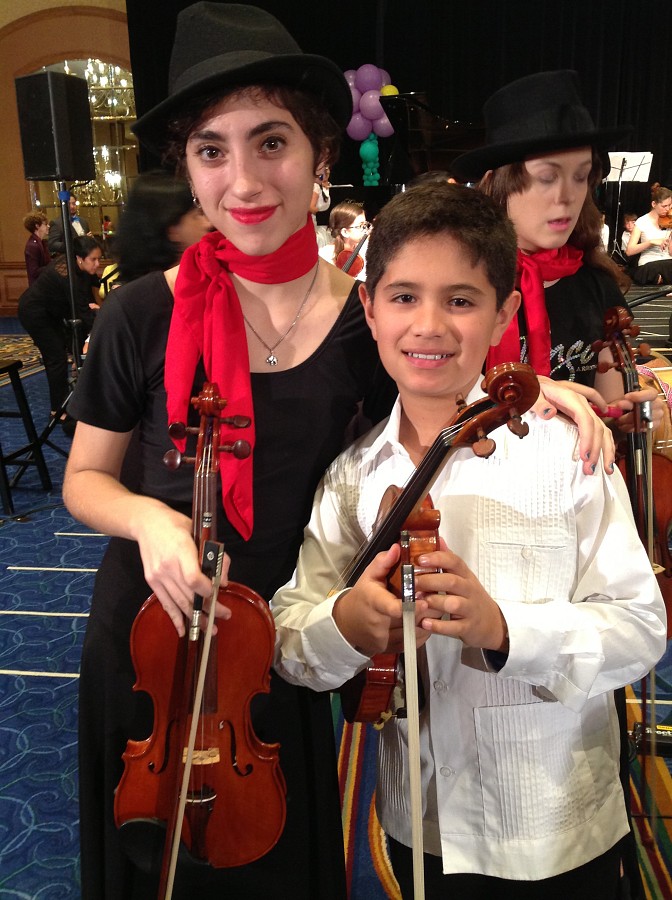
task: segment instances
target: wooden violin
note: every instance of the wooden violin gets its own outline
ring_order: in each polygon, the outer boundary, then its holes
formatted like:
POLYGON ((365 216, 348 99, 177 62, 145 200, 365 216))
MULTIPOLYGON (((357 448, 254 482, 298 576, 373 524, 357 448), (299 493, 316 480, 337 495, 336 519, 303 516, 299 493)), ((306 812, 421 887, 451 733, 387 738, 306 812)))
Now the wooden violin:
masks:
MULTIPOLYGON (((428 488, 440 467, 454 451, 468 445, 477 456, 487 457, 495 450, 495 443, 486 434, 506 423, 511 431, 522 438, 529 429, 519 417, 533 405, 539 393, 539 384, 533 369, 526 364, 506 363, 495 367, 486 374, 484 384, 488 396, 469 405, 463 404, 450 425, 442 430, 403 489, 392 486, 384 496, 374 533, 343 574, 336 590, 353 585, 377 554, 399 541, 402 531, 408 531, 408 549, 389 577, 390 590, 402 597, 400 571, 404 563, 412 565, 420 554, 437 548, 440 513, 433 508, 428 497, 428 488)), ((339 689, 344 716, 348 722, 375 722, 380 727, 389 718, 394 692, 404 678, 399 654, 382 653, 374 656, 368 666, 339 689)))
POLYGON ((219 398, 216 384, 206 384, 198 398, 191 401, 200 414, 200 427, 170 426, 173 437, 198 433, 196 458, 190 459, 171 449, 163 459, 170 469, 194 461, 193 535, 202 557, 203 569, 213 580, 212 606, 216 598, 231 610, 231 620, 222 621, 213 635, 213 615, 207 615, 207 628, 199 627, 203 598, 194 598, 194 617, 185 637, 180 638, 155 594, 145 602, 135 620, 131 635, 131 653, 137 677, 134 689, 148 693, 155 709, 152 734, 144 740, 129 740, 123 757, 125 768, 114 799, 114 821, 123 834, 146 836, 148 822, 154 824, 154 868, 161 862, 160 900, 171 896, 177 858, 218 867, 242 866, 264 856, 278 841, 285 823, 285 786, 278 759, 279 745, 262 743, 252 729, 249 703, 257 693, 268 693, 275 638, 274 621, 265 600, 246 586, 230 582, 225 588, 219 586, 223 546, 212 539, 216 532, 217 473, 222 450, 242 459, 251 452, 246 441, 220 446, 220 422, 240 427, 250 424, 244 417, 220 418, 226 402, 219 398))
POLYGON ((340 269, 356 278, 361 272, 364 266, 364 259, 358 254, 371 233, 369 228, 363 234, 355 246, 352 251, 343 249, 337 256, 335 260, 335 265, 340 269))
MULTIPOLYGON (((626 453, 617 461, 626 482, 639 535, 647 551, 663 596, 668 616, 668 638, 672 627, 672 556, 669 550, 669 537, 672 524, 672 460, 653 449, 650 437, 647 433, 651 426, 650 416, 637 403, 634 410, 636 431, 626 435, 626 453)), ((641 389, 639 374, 635 365, 635 354, 628 339, 639 335, 639 328, 633 321, 631 313, 623 307, 614 307, 606 312, 604 320, 605 339, 594 343, 593 348, 598 352, 605 347, 611 350, 612 362, 599 362, 598 371, 603 372, 611 368, 617 369, 622 375, 625 394, 641 389)))

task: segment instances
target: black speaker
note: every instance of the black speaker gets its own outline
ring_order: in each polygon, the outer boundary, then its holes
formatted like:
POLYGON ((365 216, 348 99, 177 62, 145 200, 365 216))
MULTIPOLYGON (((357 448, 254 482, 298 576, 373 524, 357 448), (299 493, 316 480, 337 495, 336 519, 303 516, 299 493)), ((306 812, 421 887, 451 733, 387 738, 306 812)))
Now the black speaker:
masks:
POLYGON ((47 71, 16 78, 15 82, 25 176, 27 180, 87 181, 95 179, 95 167, 93 155, 93 138, 87 84, 83 79, 63 73, 47 71))

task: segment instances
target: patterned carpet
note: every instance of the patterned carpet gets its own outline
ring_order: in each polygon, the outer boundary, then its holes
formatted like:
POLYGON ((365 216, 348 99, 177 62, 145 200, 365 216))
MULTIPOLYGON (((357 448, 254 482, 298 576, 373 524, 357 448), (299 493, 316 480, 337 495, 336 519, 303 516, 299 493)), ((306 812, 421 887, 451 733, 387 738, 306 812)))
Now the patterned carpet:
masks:
MULTIPOLYGON (((20 373, 21 379, 43 370, 42 361, 38 350, 30 337, 24 334, 10 334, 2 333, 3 321, 0 318, 0 363, 12 359, 19 359, 24 363, 20 373)), ((4 375, 0 377, 0 387, 8 383, 9 378, 4 375)))

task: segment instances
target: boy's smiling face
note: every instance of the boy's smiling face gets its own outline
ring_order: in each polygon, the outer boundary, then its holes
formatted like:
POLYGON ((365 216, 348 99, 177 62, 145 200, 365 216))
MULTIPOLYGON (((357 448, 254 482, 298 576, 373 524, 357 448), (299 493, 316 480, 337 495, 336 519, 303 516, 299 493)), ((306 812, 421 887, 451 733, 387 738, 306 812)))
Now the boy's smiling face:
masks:
POLYGON ((473 266, 465 249, 448 233, 443 234, 417 238, 404 245, 390 261, 376 288, 374 302, 369 299, 364 286, 360 287, 360 295, 384 367, 397 384, 405 410, 415 401, 430 401, 434 398, 453 403, 457 394, 466 396, 480 376, 489 345, 498 344, 519 304, 520 295, 513 291, 499 311, 496 307, 496 294, 482 263, 473 266))

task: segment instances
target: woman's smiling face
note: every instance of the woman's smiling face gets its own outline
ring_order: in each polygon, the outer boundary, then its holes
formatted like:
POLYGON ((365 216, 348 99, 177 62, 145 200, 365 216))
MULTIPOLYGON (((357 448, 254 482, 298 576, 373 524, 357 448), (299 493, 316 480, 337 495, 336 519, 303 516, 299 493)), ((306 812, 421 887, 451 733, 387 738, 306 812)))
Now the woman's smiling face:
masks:
POLYGON ((306 224, 315 175, 314 152, 309 140, 289 111, 246 90, 221 100, 190 133, 186 146, 186 166, 193 190, 208 220, 240 250, 250 255, 264 255, 277 250, 289 237, 306 224))
POLYGON ((524 165, 531 183, 521 192, 512 194, 508 197, 507 209, 515 228, 520 249, 526 252, 558 248, 566 243, 576 224, 588 192, 588 179, 592 166, 592 151, 589 147, 546 154, 526 161, 524 165))

